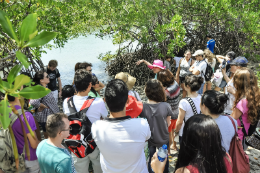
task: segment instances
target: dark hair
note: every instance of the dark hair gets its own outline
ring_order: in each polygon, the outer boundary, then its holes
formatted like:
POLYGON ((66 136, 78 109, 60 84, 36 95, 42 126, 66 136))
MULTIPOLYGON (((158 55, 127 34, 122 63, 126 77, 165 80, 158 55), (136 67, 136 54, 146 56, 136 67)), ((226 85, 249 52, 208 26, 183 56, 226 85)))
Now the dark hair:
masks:
POLYGON ((174 74, 173 76, 172 72, 169 71, 169 69, 165 70, 160 70, 162 71, 158 72, 158 76, 157 79, 161 82, 164 87, 168 87, 172 85, 173 84, 175 80, 174 79, 174 74))
POLYGON ((82 62, 84 63, 77 62, 79 63, 76 63, 75 67, 75 71, 77 71, 79 69, 85 69, 90 66, 91 68, 92 66, 92 64, 87 62, 82 62))
POLYGON ((170 58, 171 60, 172 57, 168 55, 167 54, 165 58, 166 60, 170 58))
POLYGON ((49 67, 57 67, 58 65, 58 64, 57 60, 50 60, 48 64, 49 67))
POLYGON ((215 114, 221 114, 223 112, 228 99, 228 96, 224 94, 214 90, 207 90, 203 95, 201 101, 201 105, 204 105, 209 109, 210 113, 215 114))
POLYGON ((58 113, 54 114, 48 115, 46 123, 46 131, 49 137, 51 138, 55 138, 59 132, 63 130, 65 125, 64 121, 61 119, 65 118, 69 118, 68 117, 66 114, 62 113, 58 113))
POLYGON ((8 94, 7 97, 9 102, 15 101, 15 97, 8 94))
POLYGON ((189 75, 188 74, 185 78, 185 82, 184 80, 185 85, 190 87, 192 92, 197 91, 199 90, 201 86, 204 81, 204 79, 200 76, 196 76, 192 74, 189 75))
POLYGON ((74 77, 74 83, 77 90, 79 92, 85 91, 89 86, 92 80, 92 75, 84 69, 80 69, 76 71, 74 77))
POLYGON ((113 112, 118 112, 123 111, 127 101, 128 97, 128 90, 127 86, 125 82, 119 79, 113 79, 115 80, 111 80, 107 85, 105 91, 105 100, 110 111, 113 112))
POLYGON ((222 147, 221 142, 221 134, 217 124, 211 117, 203 114, 199 114, 193 116, 186 121, 184 128, 182 139, 179 152, 176 166, 175 171, 179 168, 184 167, 191 165, 197 167, 200 173, 226 173, 227 169, 225 165, 224 158, 226 155, 226 150, 222 147))
POLYGON ((207 34, 206 37, 211 38, 212 38, 212 35, 211 34, 207 34))
POLYGON ((192 53, 191 52, 188 48, 188 50, 186 50, 184 54, 188 53, 188 52, 192 53))
POLYGON ((63 100, 70 97, 74 96, 75 92, 76 92, 74 87, 71 85, 65 85, 62 89, 62 100, 63 100))
POLYGON ((231 51, 227 53, 226 56, 227 56, 232 60, 234 60, 236 56, 235 52, 231 51))
POLYGON ((91 90, 97 97, 98 94, 96 90, 95 91, 94 87, 97 83, 98 82, 98 78, 94 75, 92 75, 92 85, 91 90))
POLYGON ((150 101, 151 100, 158 102, 164 102, 166 100, 165 93, 164 89, 163 88, 162 84, 159 80, 153 79, 151 79, 146 83, 145 90, 146 95, 150 101))
POLYGON ((44 79, 44 72, 42 69, 41 71, 37 71, 34 76, 33 81, 33 83, 34 81, 36 85, 40 85, 40 83, 41 85, 40 80, 44 79))

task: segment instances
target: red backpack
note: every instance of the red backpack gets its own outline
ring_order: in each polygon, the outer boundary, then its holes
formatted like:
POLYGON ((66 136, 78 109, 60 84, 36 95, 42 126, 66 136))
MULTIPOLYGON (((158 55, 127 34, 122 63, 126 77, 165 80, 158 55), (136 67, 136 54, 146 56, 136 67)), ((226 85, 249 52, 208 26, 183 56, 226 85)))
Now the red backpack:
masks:
POLYGON ((86 112, 93 102, 95 98, 89 97, 88 98, 83 104, 79 112, 78 113, 73 102, 73 97, 72 97, 67 100, 67 101, 70 114, 68 118, 70 122, 70 136, 66 139, 64 141, 70 151, 74 153, 78 158, 83 158, 94 151, 96 147, 96 144, 93 138, 92 139, 91 128, 92 124, 86 115, 86 112))

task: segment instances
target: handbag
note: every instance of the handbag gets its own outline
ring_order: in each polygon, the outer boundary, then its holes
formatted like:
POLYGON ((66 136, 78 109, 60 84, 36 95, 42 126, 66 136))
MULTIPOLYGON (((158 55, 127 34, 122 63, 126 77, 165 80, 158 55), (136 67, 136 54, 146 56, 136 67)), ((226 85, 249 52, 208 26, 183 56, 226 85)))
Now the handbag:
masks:
POLYGON ((233 168, 232 169, 234 173, 249 173, 250 171, 249 158, 245 152, 244 152, 241 140, 240 139, 238 136, 236 129, 236 127, 233 119, 229 116, 228 117, 231 121, 235 130, 235 134, 233 138, 232 139, 230 146, 229 152, 232 159, 233 164, 233 168))
POLYGON ((256 128, 252 135, 250 136, 245 137, 246 144, 256 149, 260 150, 260 119, 257 124, 256 128))

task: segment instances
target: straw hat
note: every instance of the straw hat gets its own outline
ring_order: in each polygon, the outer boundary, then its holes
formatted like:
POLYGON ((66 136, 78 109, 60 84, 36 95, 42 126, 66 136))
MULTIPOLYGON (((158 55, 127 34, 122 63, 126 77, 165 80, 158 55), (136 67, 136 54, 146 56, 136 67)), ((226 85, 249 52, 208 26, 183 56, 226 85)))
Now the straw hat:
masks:
POLYGON ((115 79, 119 79, 123 80, 126 84, 128 88, 128 90, 131 90, 135 84, 136 80, 136 78, 131 76, 129 73, 125 72, 121 72, 117 74, 116 73, 115 79))

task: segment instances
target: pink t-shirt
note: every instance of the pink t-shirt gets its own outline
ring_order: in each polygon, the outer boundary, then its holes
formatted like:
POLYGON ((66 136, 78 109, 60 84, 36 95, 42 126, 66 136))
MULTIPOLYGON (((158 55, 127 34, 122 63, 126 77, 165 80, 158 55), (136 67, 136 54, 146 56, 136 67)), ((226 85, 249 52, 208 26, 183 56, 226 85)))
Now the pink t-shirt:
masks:
MULTIPOLYGON (((240 110, 242 113, 241 117, 242 117, 243 122, 246 133, 248 134, 248 132, 250 125, 250 121, 249 123, 247 119, 248 117, 248 106, 247 108, 248 101, 245 99, 241 99, 236 106, 236 108, 240 110)), ((238 128, 238 132, 237 130, 238 135, 242 142, 243 138, 244 134, 243 135, 242 128, 238 128)), ((237 123, 239 127, 241 127, 241 123, 239 119, 237 119, 237 123)))

